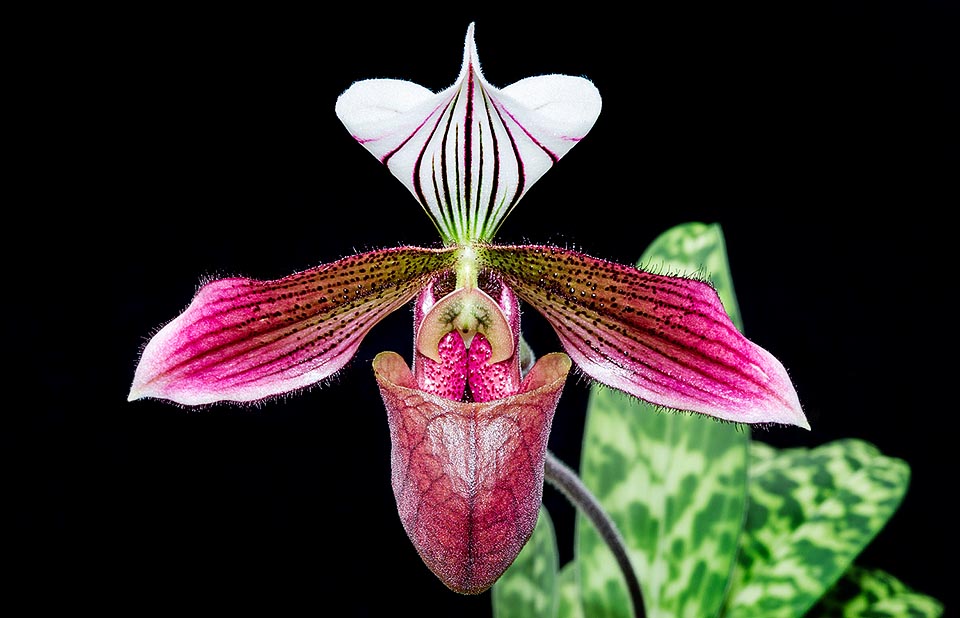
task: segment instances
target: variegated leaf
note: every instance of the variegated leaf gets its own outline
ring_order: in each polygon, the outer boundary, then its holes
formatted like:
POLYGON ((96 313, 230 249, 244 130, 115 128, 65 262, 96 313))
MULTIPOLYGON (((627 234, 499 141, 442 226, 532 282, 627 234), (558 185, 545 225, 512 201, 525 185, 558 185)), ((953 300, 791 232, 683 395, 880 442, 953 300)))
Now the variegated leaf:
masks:
POLYGON ((557 616, 558 594, 558 553, 555 533, 552 521, 546 508, 541 506, 536 526, 532 535, 513 563, 495 584, 492 589, 493 614, 495 618, 551 618, 557 616))
POLYGON ((866 569, 855 566, 847 571, 843 577, 817 605, 811 613, 811 618, 898 618, 908 616, 912 618, 938 618, 943 615, 944 608, 942 603, 932 597, 913 591, 899 580, 884 571, 866 569))
POLYGON ((775 451, 760 442, 753 442, 750 472, 750 503, 743 542, 725 616, 729 618, 752 618, 759 614, 771 618, 802 617, 841 576, 864 547, 872 540, 899 506, 908 485, 910 469, 902 460, 885 456, 874 446, 861 440, 846 438, 811 449, 800 448, 775 451))
MULTIPOLYGON (((589 401, 580 474, 619 527, 643 590, 647 616, 670 618, 716 616, 720 610, 734 561, 745 510, 748 429, 695 415, 670 414, 611 390, 595 387, 589 401)), ((739 322, 719 226, 690 224, 667 231, 647 251, 640 262, 669 273, 700 273, 713 281, 735 323, 739 322)), ((626 585, 610 551, 584 517, 578 517, 576 548, 584 613, 592 618, 632 616, 626 585)))
POLYGON ((586 618, 581 601, 578 564, 576 560, 572 560, 560 569, 558 580, 558 618, 586 618))

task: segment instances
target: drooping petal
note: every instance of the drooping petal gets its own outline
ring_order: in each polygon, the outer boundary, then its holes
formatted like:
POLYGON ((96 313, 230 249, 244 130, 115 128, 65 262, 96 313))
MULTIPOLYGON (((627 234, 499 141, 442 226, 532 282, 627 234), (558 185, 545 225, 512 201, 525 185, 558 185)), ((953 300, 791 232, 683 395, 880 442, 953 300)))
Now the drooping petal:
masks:
POLYGON ((437 95, 418 85, 399 80, 377 79, 356 82, 337 99, 336 114, 355 138, 392 171, 417 198, 447 243, 491 239, 500 224, 534 182, 590 131, 601 110, 601 97, 591 82, 583 78, 563 75, 547 75, 527 78, 501 90, 490 85, 481 73, 474 38, 474 24, 470 24, 467 32, 461 73, 455 84, 437 95))
POLYGON ((523 382, 520 394, 486 403, 466 403, 453 401, 420 391, 406 362, 397 353, 383 352, 374 359, 374 370, 387 411, 391 438, 392 484, 401 521, 408 535, 427 566, 450 588, 461 593, 477 594, 489 588, 511 564, 532 533, 542 498, 544 461, 553 415, 572 361, 563 353, 551 353, 538 360, 523 382))
POLYGON ((496 271, 518 296, 541 312, 550 322, 573 361, 592 378, 657 405, 711 415, 718 418, 743 423, 783 423, 809 428, 791 380, 782 364, 767 351, 747 340, 729 319, 716 292, 709 284, 696 280, 648 273, 633 267, 612 263, 561 248, 540 246, 486 246, 477 249, 480 263, 496 271))
POLYGON ((449 267, 455 258, 454 251, 406 247, 365 253, 269 282, 235 277, 204 284, 185 311, 165 326, 145 345, 128 399, 151 397, 171 400, 188 406, 221 401, 249 402, 309 386, 335 373, 350 360, 366 333, 385 316, 412 299, 435 273, 449 267))

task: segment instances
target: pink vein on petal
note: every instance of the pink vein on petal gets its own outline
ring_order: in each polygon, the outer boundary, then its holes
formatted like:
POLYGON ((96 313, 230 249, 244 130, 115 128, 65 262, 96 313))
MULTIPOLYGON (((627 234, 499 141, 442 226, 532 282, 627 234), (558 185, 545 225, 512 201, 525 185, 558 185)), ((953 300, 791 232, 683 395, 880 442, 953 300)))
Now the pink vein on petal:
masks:
POLYGON ((706 414, 722 419, 748 423, 778 422, 808 427, 795 390, 782 364, 765 350, 746 339, 728 317, 714 289, 709 284, 695 280, 654 274, 556 247, 533 246, 485 247, 478 251, 481 261, 499 272, 515 293, 545 316, 580 369, 598 381, 658 405, 706 414))
POLYGON ((453 251, 404 247, 364 253, 273 281, 233 278, 214 281, 202 287, 186 310, 157 333, 144 348, 134 378, 129 399, 145 397, 165 398, 188 406, 220 401, 254 401, 308 386, 334 374, 350 360, 366 333, 388 314, 412 299, 435 272, 451 266, 455 258, 453 251))

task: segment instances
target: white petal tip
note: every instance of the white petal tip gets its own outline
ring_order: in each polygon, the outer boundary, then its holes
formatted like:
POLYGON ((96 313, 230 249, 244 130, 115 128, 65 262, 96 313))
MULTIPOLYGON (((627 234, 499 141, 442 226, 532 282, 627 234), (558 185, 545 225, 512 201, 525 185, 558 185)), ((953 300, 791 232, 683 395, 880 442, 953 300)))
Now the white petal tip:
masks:
POLYGON ((162 398, 160 394, 152 388, 149 383, 145 383, 141 380, 135 380, 131 386, 126 401, 131 402, 143 399, 152 398, 162 398))
POLYGON ((768 422, 792 426, 807 430, 811 430, 810 424, 801 407, 795 391, 791 389, 790 396, 790 400, 784 404, 771 411, 768 422))

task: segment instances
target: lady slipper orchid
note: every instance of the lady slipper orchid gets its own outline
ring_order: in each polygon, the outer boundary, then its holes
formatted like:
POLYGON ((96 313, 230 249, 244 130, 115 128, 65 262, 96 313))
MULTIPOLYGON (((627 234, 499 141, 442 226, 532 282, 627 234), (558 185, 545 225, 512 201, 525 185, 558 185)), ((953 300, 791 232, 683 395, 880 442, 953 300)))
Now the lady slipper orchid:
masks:
POLYGON ((769 353, 744 338, 729 319, 714 289, 704 281, 651 273, 548 245, 492 245, 493 234, 533 183, 592 129, 602 102, 591 81, 559 74, 528 78, 500 90, 490 85, 480 71, 471 23, 467 31, 462 68, 456 84, 438 94, 406 81, 379 79, 356 82, 337 100, 336 113, 354 137, 406 185, 432 220, 443 240, 442 248, 401 247, 358 254, 271 282, 231 277, 204 284, 185 311, 157 332, 143 349, 128 399, 154 397, 193 407, 218 401, 253 402, 307 387, 332 376, 350 361, 365 335, 385 316, 414 300, 414 340, 410 367, 397 352, 382 352, 372 364, 387 412, 392 444, 392 483, 401 522, 423 560, 450 589, 476 594, 490 587, 512 562, 533 532, 542 495, 546 447, 554 412, 572 362, 590 378, 662 407, 699 413, 738 423, 783 423, 809 428, 785 368, 769 353), (520 332, 520 300, 539 310, 554 328, 564 349, 531 362, 520 332))

